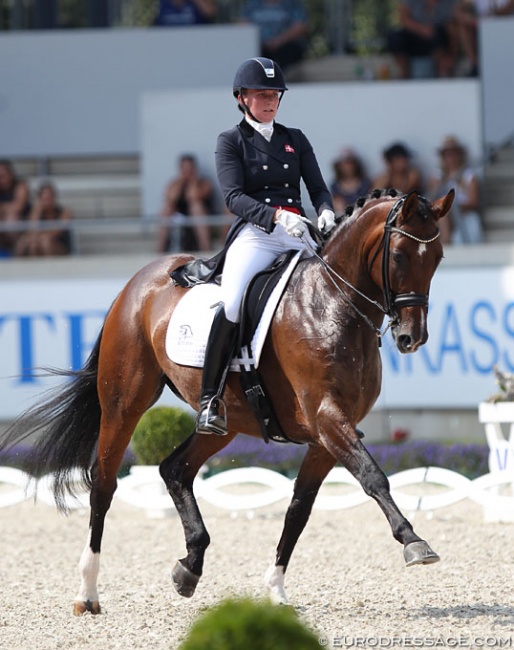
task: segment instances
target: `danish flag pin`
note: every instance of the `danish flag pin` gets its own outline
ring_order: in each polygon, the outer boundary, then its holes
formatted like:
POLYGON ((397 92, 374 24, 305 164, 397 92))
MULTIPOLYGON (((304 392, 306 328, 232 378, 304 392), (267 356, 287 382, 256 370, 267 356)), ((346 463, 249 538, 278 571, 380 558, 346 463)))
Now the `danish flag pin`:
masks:
POLYGON ((293 147, 291 145, 287 144, 285 146, 285 151, 289 153, 295 153, 295 151, 293 147))

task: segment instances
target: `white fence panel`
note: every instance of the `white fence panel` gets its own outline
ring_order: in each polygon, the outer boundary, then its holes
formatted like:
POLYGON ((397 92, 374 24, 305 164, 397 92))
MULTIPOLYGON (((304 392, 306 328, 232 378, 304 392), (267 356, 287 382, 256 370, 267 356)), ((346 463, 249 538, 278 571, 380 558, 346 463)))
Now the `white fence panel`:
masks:
MULTIPOLYGON (((472 480, 452 471, 438 467, 422 467, 399 472, 389 477, 393 496, 400 508, 409 511, 430 511, 449 506, 468 499, 484 507, 505 515, 501 520, 511 521, 510 515, 514 514, 514 497, 512 493, 513 476, 508 472, 493 472, 472 480), (402 492, 399 488, 428 484, 445 487, 450 490, 419 496, 402 492), (500 493, 501 486, 509 486, 510 495, 500 493)), ((294 480, 268 469, 250 467, 230 470, 205 478, 198 477, 193 486, 198 497, 219 508, 232 511, 263 508, 283 500, 289 500, 293 494, 294 480), (225 488, 244 488, 238 494, 225 488), (249 491, 248 486, 263 489, 249 491)), ((153 512, 170 510, 173 506, 157 468, 135 466, 131 474, 119 480, 116 497, 128 504, 153 512)), ((35 497, 49 505, 53 504, 53 477, 49 474, 36 483, 32 477, 20 470, 6 467, 0 467, 0 507, 12 506, 35 497)), ((322 510, 336 510, 354 507, 366 502, 370 499, 362 490, 356 480, 343 468, 333 468, 324 484, 339 485, 345 488, 344 494, 319 495, 313 507, 322 510)), ((76 497, 66 497, 66 505, 70 510, 88 507, 88 493, 78 491, 76 497)), ((77 482, 81 479, 77 472, 77 482)))

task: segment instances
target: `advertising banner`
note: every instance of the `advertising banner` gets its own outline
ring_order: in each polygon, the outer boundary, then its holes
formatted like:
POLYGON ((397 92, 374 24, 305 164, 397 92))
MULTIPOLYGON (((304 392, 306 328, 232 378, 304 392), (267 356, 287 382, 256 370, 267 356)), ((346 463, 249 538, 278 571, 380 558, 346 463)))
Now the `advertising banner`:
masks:
MULTIPOLYGON (((401 355, 396 349, 389 331, 385 337, 381 353, 383 364, 382 392, 376 407, 403 409, 472 408, 496 391, 492 368, 496 364, 506 372, 514 372, 514 267, 504 268, 451 268, 438 270, 432 284, 428 321, 429 342, 415 354, 401 355)), ((80 369, 93 347, 109 307, 125 283, 123 279, 90 279, 14 280, 0 283, 0 420, 10 420, 31 404, 44 391, 63 379, 40 377, 37 368, 51 367, 69 369, 80 369)), ((170 394, 171 403, 178 403, 170 394)))

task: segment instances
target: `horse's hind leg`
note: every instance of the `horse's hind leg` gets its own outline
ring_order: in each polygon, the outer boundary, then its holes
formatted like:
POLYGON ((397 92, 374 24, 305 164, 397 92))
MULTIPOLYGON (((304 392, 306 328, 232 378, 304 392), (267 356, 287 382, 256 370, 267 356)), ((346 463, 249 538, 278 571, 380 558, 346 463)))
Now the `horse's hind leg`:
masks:
POLYGON ((137 365, 131 365, 134 359, 128 359, 128 349, 124 355, 108 357, 113 361, 103 360, 110 378, 99 375, 98 387, 102 410, 97 457, 92 469, 92 487, 90 497, 91 508, 88 539, 79 563, 79 571, 81 579, 80 587, 74 602, 74 613, 80 615, 88 611, 96 615, 101 612, 97 587, 101 546, 105 517, 110 507, 117 484, 117 475, 125 452, 137 423, 142 415, 154 402, 162 390, 164 383, 161 374, 147 362, 137 359, 137 365), (116 363, 115 358, 124 359, 125 364, 123 372, 120 362, 116 363))
POLYGON ((355 429, 348 424, 349 435, 343 437, 339 435, 331 439, 325 438, 326 447, 352 474, 360 483, 366 494, 373 498, 378 504, 384 513, 390 525, 394 538, 404 546, 404 556, 407 566, 418 564, 429 564, 439 561, 439 557, 430 547, 427 542, 416 535, 410 522, 405 518, 392 498, 388 479, 379 467, 361 442, 355 429))
POLYGON ((295 484, 292 500, 287 510, 283 532, 277 548, 276 561, 267 570, 265 576, 265 582, 270 592, 271 599, 277 603, 288 603, 284 588, 284 575, 294 548, 309 518, 316 496, 323 481, 335 463, 335 458, 322 447, 310 447, 301 465, 295 484))
POLYGON ((105 517, 111 505, 112 499, 117 486, 117 475, 125 452, 136 424, 146 408, 142 408, 136 411, 113 414, 102 418, 98 455, 92 469, 92 487, 90 497, 90 516, 88 540, 80 558, 79 569, 81 580, 79 589, 74 602, 74 613, 80 615, 88 611, 94 614, 101 613, 97 587, 97 580, 99 571, 101 544, 104 528, 105 517))
POLYGON ((180 516, 184 530, 186 543, 187 555, 176 563, 172 573, 173 583, 178 593, 185 597, 192 597, 202 573, 205 552, 210 542, 210 538, 202 518, 193 490, 193 482, 199 470, 208 458, 219 451, 231 441, 235 434, 225 436, 193 434, 160 464, 160 472, 180 516))

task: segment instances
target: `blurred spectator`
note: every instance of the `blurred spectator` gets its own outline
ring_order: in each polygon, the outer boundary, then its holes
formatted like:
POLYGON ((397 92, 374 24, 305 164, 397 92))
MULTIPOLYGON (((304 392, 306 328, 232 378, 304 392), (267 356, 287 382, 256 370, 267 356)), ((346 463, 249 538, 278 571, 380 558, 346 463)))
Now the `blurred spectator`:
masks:
POLYGON ((497 0, 494 2, 495 6, 492 12, 492 15, 501 16, 514 14, 514 0, 497 0))
MULTIPOLYGON (((15 256, 49 256, 66 255, 71 252, 71 235, 69 229, 60 229, 56 225, 55 229, 29 230, 20 235, 15 245, 15 256)), ((55 187, 50 183, 44 183, 38 188, 37 198, 30 213, 29 221, 36 228, 37 224, 47 221, 68 221, 72 218, 70 211, 59 204, 57 200, 57 193, 55 187)))
POLYGON ((391 145, 383 151, 383 157, 386 167, 383 173, 373 180, 373 187, 378 188, 393 188, 403 193, 407 193, 415 190, 423 193, 423 183, 420 171, 412 164, 412 156, 409 150, 403 143, 398 142, 391 145))
POLYGON ((334 180, 330 186, 335 212, 340 214, 343 213, 347 206, 354 204, 359 197, 368 195, 370 188, 370 181, 365 171, 363 163, 354 151, 350 148, 346 148, 341 151, 340 156, 333 162, 334 180))
MULTIPOLYGON (((183 154, 179 160, 179 173, 178 177, 170 181, 165 190, 164 204, 161 213, 161 217, 170 217, 177 220, 177 224, 186 217, 205 217, 213 214, 214 196, 212 183, 199 175, 196 157, 190 154, 183 154)), ((158 235, 158 251, 162 253, 173 251, 197 251, 208 252, 212 250, 211 243, 211 232, 208 225, 197 223, 190 227, 186 226, 175 226, 161 226, 158 235)))
POLYGON ((455 16, 457 27, 457 31, 461 49, 469 64, 469 69, 468 76, 477 76, 479 63, 478 58, 478 28, 480 19, 485 16, 491 16, 508 15, 514 13, 514 0, 459 0, 455 9, 455 16))
MULTIPOLYGON (((11 162, 7 160, 0 160, 0 223, 10 223, 26 219, 30 211, 30 195, 27 183, 16 176, 11 162)), ((17 232, 9 233, 0 232, 0 256, 11 256, 14 246, 19 235, 17 232)))
POLYGON ((219 228, 219 238, 221 242, 225 242, 229 231, 232 225, 232 222, 234 218, 234 214, 230 212, 228 208, 223 202, 222 215, 227 218, 227 223, 221 224, 219 228))
POLYGON ((441 220, 441 228, 443 235, 443 243, 463 244, 468 243, 480 243, 483 239, 483 232, 480 212, 480 188, 477 174, 467 163, 467 154, 465 148, 455 136, 447 136, 438 151, 440 158, 440 175, 430 181, 430 194, 433 199, 439 198, 447 193, 451 188, 455 189, 456 194, 449 218, 441 220))
POLYGON ((242 8, 240 22, 255 24, 259 30, 262 56, 273 59, 284 70, 303 59, 305 55, 308 43, 308 17, 301 0, 246 0, 242 8))
POLYGON ((207 24, 212 23, 217 13, 217 8, 214 0, 160 0, 158 12, 153 23, 154 26, 163 26, 168 27, 207 24))
POLYGON ((431 58, 435 65, 437 77, 448 77, 452 75, 455 66, 457 41, 456 28, 453 17, 456 0, 402 0, 399 6, 399 16, 400 28, 389 31, 387 48, 394 56, 400 71, 401 78, 406 79, 413 77, 412 62, 416 59, 431 58))

